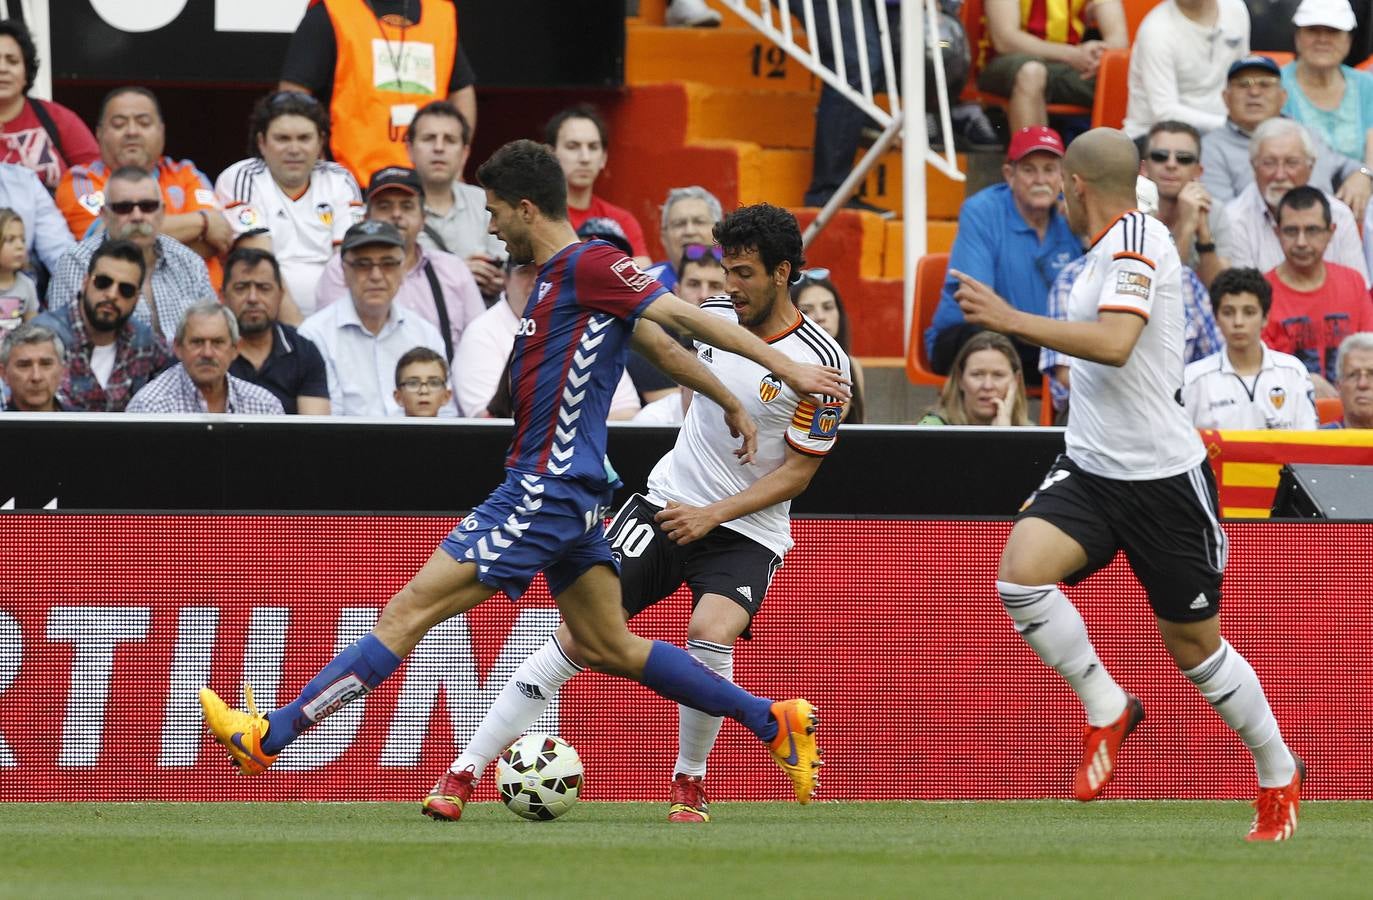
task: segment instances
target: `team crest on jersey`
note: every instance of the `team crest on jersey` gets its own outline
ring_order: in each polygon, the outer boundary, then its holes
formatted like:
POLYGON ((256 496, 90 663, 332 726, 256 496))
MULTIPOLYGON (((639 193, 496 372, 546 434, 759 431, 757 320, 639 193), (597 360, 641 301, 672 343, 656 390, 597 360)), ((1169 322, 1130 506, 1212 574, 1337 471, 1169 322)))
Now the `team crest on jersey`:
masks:
POLYGON ((334 213, 332 204, 325 202, 321 202, 316 205, 315 210, 317 216, 322 223, 327 227, 332 227, 334 219, 334 213))
POLYGON ((104 196, 103 191, 97 191, 80 196, 78 200, 79 204, 86 210, 93 215, 98 215, 103 207, 104 203, 104 196))
POLYGON ((1129 295, 1145 299, 1149 297, 1152 281, 1150 277, 1142 273, 1129 271, 1117 272, 1116 287, 1115 291, 1117 295, 1129 295))
POLYGON ((611 266, 612 271, 617 275, 624 284, 632 290, 638 292, 645 290, 653 281, 653 277, 642 271, 634 261, 627 257, 623 257, 611 266))
POLYGON ((836 403, 828 403, 817 408, 812 418, 809 433, 810 438, 823 439, 833 438, 838 429, 842 415, 842 404, 836 403))
POLYGON ((1280 386, 1275 386, 1269 390, 1269 399, 1274 409, 1281 410, 1285 403, 1286 398, 1285 389, 1280 386))
POLYGON ((780 395, 782 388, 782 381, 769 372, 760 382, 759 387, 759 395, 762 402, 766 404, 774 401, 780 395))
POLYGON ((539 285, 537 296, 538 298, 538 302, 541 302, 550 290, 552 286, 551 282, 545 281, 539 283, 539 285))

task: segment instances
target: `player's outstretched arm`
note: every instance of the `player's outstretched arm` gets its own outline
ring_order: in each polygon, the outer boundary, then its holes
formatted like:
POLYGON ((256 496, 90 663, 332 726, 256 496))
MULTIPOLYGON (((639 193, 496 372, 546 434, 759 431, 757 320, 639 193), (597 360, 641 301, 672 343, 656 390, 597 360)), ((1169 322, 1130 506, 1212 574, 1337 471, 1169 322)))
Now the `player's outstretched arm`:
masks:
POLYGON ((1126 364, 1147 320, 1132 312, 1100 312, 1098 320, 1069 322, 1025 312, 1012 306, 987 285, 961 272, 950 270, 950 274, 961 282, 954 295, 968 322, 1082 359, 1118 367, 1126 364))
POLYGON ((824 457, 807 455, 788 449, 782 463, 741 492, 704 507, 694 507, 670 501, 665 509, 656 514, 655 520, 670 539, 679 544, 686 544, 701 538, 717 526, 798 496, 807 488, 824 457))
POLYGON ((827 396, 846 400, 850 399, 849 380, 838 368, 800 363, 775 349, 739 325, 710 314, 668 292, 660 296, 644 310, 643 316, 673 330, 723 350, 747 357, 766 368, 800 394, 827 396))
POLYGON ((693 355, 674 340, 656 323, 640 318, 632 335, 633 347, 673 380, 711 399, 724 410, 726 423, 734 437, 742 437, 742 446, 734 452, 743 464, 751 461, 756 450, 757 436, 756 425, 736 396, 731 393, 708 368, 693 355))

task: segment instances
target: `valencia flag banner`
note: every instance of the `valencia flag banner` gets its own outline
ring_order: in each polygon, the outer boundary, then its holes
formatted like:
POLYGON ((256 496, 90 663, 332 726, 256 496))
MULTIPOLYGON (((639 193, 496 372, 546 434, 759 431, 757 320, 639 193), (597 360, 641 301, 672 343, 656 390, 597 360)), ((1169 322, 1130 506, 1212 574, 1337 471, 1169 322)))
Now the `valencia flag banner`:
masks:
POLYGON ((1348 429, 1312 431, 1221 431, 1209 429, 1200 431, 1217 481, 1222 516, 1233 518, 1269 518, 1282 466, 1287 463, 1306 463, 1340 465, 1373 465, 1373 430, 1348 429))

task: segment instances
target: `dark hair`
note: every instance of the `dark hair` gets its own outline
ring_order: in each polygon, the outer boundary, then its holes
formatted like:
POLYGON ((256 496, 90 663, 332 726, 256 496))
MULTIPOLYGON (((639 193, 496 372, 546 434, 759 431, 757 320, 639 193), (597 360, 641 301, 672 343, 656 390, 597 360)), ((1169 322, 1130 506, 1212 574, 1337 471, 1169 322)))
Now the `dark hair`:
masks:
POLYGON ((255 247, 236 247, 228 255, 223 266, 223 277, 221 287, 221 292, 227 289, 232 271, 236 265, 241 265, 247 268, 252 269, 265 262, 270 265, 274 279, 278 286, 282 285, 281 270, 277 259, 271 252, 255 247))
POLYGON ((147 265, 142 251, 132 242, 125 240, 106 240, 96 248, 88 264, 87 271, 88 276, 93 273, 99 260, 103 258, 110 258, 135 264, 139 270, 139 283, 141 284, 146 275, 147 265))
POLYGON ((766 203, 738 208, 727 214, 713 229, 713 237, 727 255, 736 255, 750 251, 756 251, 768 272, 773 273, 782 262, 790 262, 789 280, 797 278, 805 263, 803 254, 801 233, 795 217, 786 210, 766 203))
POLYGON ((39 66, 35 44, 28 28, 22 20, 10 19, 0 20, 0 36, 9 36, 18 44, 25 68, 25 78, 22 94, 27 95, 32 88, 34 84, 39 66))
POLYGON ((513 206, 527 199, 550 219, 567 219, 567 192, 566 181, 561 165, 548 147, 533 141, 521 139, 503 145, 477 169, 477 177, 480 184, 494 193, 504 202, 513 206))
POLYGON ((1218 313, 1222 298, 1229 295, 1248 293, 1256 296, 1265 315, 1270 311, 1272 300, 1271 286, 1258 269, 1236 267, 1225 269, 1216 275, 1210 286, 1210 297, 1213 310, 1218 313))
POLYGON ((1301 185, 1291 189, 1283 196, 1278 205, 1275 218, 1281 223, 1283 209, 1288 208, 1299 211, 1309 209, 1319 204, 1322 211, 1325 224, 1329 226, 1332 222, 1332 213, 1329 201, 1321 190, 1310 185, 1301 185))
POLYGON ((98 127, 103 124, 104 118, 108 105, 114 100, 126 94, 135 94, 148 98, 153 105, 159 119, 164 118, 157 98, 153 92, 147 88, 135 85, 125 85, 112 89, 102 100, 96 121, 98 127))
POLYGON ((117 180, 132 182, 140 182, 146 180, 152 180, 156 185, 157 181, 150 171, 131 165, 126 165, 118 168, 109 175, 106 183, 117 180))
POLYGON ((449 374, 448 364, 443 355, 427 347, 417 346, 404 353, 398 360, 395 372, 396 387, 399 388, 401 383, 401 372, 410 365, 421 363, 438 363, 442 368, 446 380, 449 374))
POLYGON ((1194 126, 1177 120, 1164 120, 1152 125, 1147 134, 1145 145, 1146 149, 1157 133, 1182 134, 1188 135, 1193 141, 1199 152, 1201 147, 1201 134, 1194 126))
POLYGON ((426 116, 443 116, 456 119, 459 123, 461 139, 464 145, 470 145, 472 136, 471 126, 466 116, 452 103, 446 100, 437 100, 429 103, 419 109, 412 119, 407 129, 405 141, 413 144, 418 124, 426 116))
POLYGON ((586 119, 592 122, 597 129, 603 149, 609 142, 608 129, 598 109, 593 105, 586 103, 581 103, 564 109, 557 113, 546 123, 544 131, 545 141, 549 146, 556 146, 559 131, 564 123, 570 119, 586 119))
POLYGON ((282 116, 293 115, 304 117, 315 124, 319 132, 322 144, 327 145, 329 134, 329 116, 323 105, 311 95, 297 91, 277 91, 260 98, 254 106, 249 118, 249 140, 248 153, 250 157, 261 157, 257 144, 259 138, 263 137, 274 120, 282 116))

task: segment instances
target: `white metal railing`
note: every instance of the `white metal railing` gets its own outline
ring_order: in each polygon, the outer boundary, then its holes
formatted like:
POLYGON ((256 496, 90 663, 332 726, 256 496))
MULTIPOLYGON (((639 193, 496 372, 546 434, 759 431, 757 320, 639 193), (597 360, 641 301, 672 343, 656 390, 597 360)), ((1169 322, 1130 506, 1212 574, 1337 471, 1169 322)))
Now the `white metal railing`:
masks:
POLYGON ((938 39, 936 0, 900 0, 901 24, 901 71, 897 78, 886 0, 719 0, 726 7, 882 126, 883 131, 804 233, 803 240, 807 246, 851 197, 868 173, 900 136, 901 140, 903 183, 903 304, 907 339, 913 310, 915 265, 927 248, 925 163, 956 181, 966 180, 956 163, 943 54, 938 39), (945 152, 937 154, 930 147, 925 115, 925 54, 917 50, 924 39, 933 53, 939 123, 945 152), (867 27, 862 6, 873 2, 889 109, 876 103, 867 44, 867 27), (840 26, 841 5, 851 12, 856 40, 859 88, 850 86, 840 26), (815 22, 817 4, 823 6, 832 40, 833 67, 821 63, 815 22), (797 43, 793 22, 794 7, 804 26, 806 46, 797 43))

